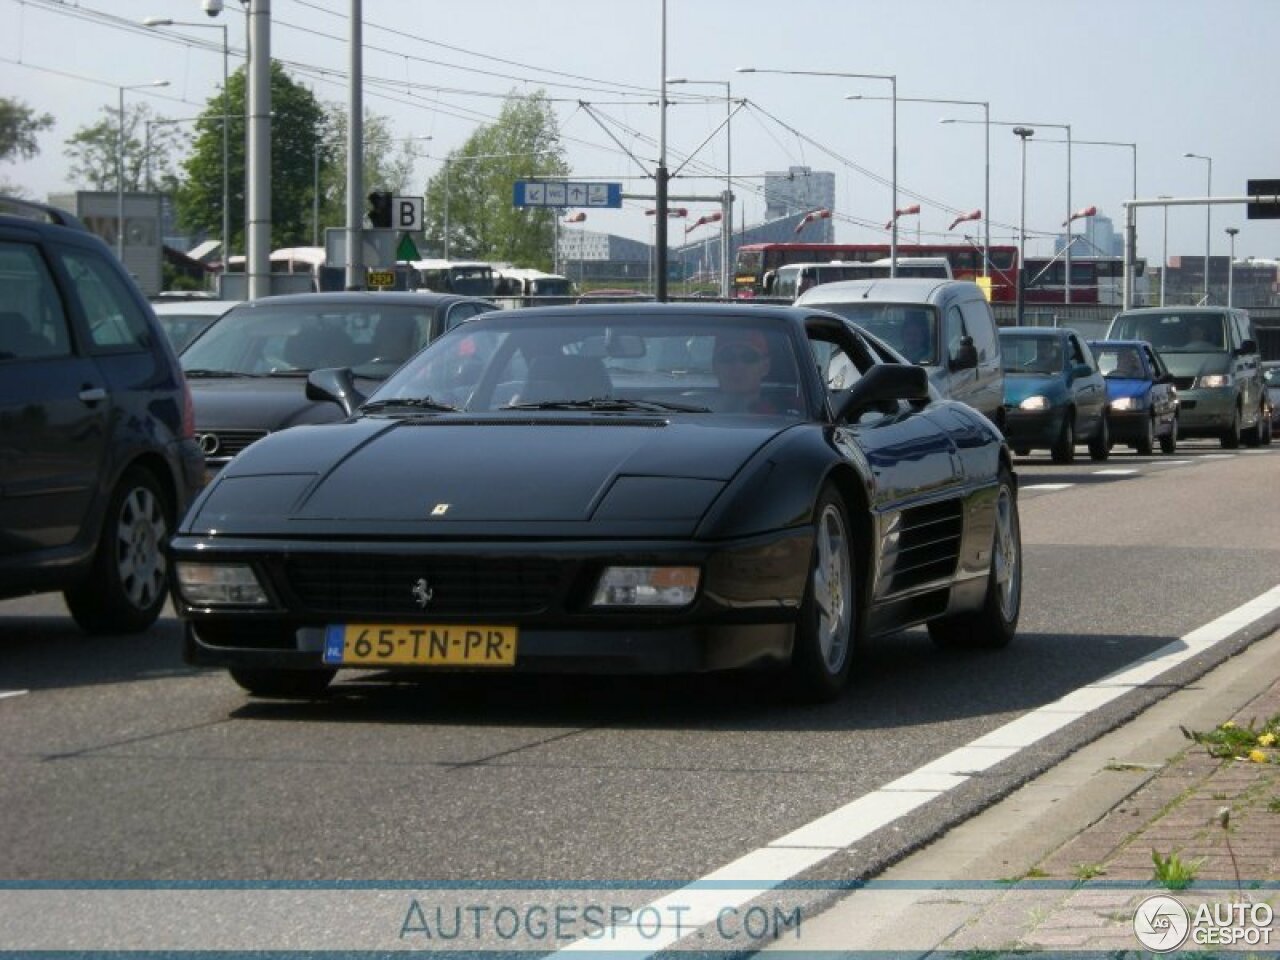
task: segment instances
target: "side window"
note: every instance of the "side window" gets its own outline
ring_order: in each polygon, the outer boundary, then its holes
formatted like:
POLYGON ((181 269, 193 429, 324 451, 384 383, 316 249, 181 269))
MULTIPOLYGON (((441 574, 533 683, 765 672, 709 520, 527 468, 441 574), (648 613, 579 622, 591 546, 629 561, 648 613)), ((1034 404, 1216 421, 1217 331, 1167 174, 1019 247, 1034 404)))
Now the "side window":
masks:
POLYGON ((478 312, 473 304, 467 303, 458 303, 449 308, 446 316, 445 327, 446 331, 451 330, 467 320, 471 319, 478 312))
POLYGON ((1237 313, 1233 315, 1237 331, 1237 341, 1234 346, 1239 347, 1246 340, 1253 339, 1250 329, 1250 323, 1246 315, 1242 313, 1237 313))
POLYGON ((93 250, 70 247, 60 247, 57 252, 71 279, 73 289, 82 307, 87 324, 92 347, 99 350, 127 350, 150 349, 151 329, 142 307, 137 304, 120 273, 100 254, 93 250))
POLYGON ((1096 365, 1087 347, 1082 344, 1075 336, 1069 336, 1068 340, 1070 356, 1070 364, 1074 365, 1079 364, 1087 364, 1096 369, 1096 365))
POLYGON ((995 355, 995 324, 990 307, 984 299, 964 301, 960 306, 965 317, 965 326, 967 334, 971 337, 980 362, 991 360, 995 355))
POLYGON ((961 340, 966 334, 964 318, 958 305, 953 304, 947 309, 945 317, 944 337, 947 355, 950 359, 956 359, 961 340))
POLYGON ((14 241, 0 241, 0 360, 69 356, 71 342, 66 317, 51 275, 37 247, 30 243, 14 241))
POLYGON ((1154 378, 1159 378, 1165 373, 1164 369, 1160 362, 1158 355, 1149 347, 1143 346, 1143 354, 1147 365, 1151 371, 1154 378))

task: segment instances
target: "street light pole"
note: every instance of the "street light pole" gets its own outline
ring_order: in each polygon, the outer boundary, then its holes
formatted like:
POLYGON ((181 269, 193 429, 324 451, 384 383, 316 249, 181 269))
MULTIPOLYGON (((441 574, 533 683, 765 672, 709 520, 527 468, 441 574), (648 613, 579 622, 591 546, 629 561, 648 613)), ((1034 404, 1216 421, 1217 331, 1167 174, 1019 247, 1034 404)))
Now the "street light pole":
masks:
MULTIPOLYGON (((1209 301, 1209 275, 1211 248, 1211 217, 1212 205, 1206 205, 1206 249, 1204 267, 1203 302, 1207 305, 1209 301)), ((1186 151, 1184 158, 1200 159, 1207 162, 1207 180, 1206 197, 1212 197, 1212 158, 1206 155, 1202 155, 1186 151)))
POLYGON ((224 265, 224 269, 230 255, 229 169, 229 121, 230 109, 229 86, 229 52, 228 29, 225 23, 214 24, 189 21, 178 21, 168 18, 148 17, 143 20, 143 24, 148 27, 171 26, 182 26, 221 29, 223 37, 223 79, 222 90, 223 110, 222 133, 222 202, 221 258, 224 265))
POLYGON ((1228 288, 1227 307, 1233 306, 1233 285, 1235 237, 1240 232, 1238 228, 1230 227, 1225 230, 1230 239, 1230 254, 1228 266, 1228 288))
POLYGON ((118 86, 118 125, 117 162, 117 204, 116 249, 118 259, 123 265, 124 259, 125 218, 124 209, 124 169, 125 135, 124 94, 128 90, 144 89, 154 87, 165 87, 169 85, 169 80, 159 80, 148 83, 118 86))
POLYGON ((824 71, 784 70, 747 67, 739 67, 736 72, 835 77, 853 79, 873 79, 889 81, 891 86, 892 116, 892 178, 890 276, 897 277, 898 226, 896 213, 898 206, 898 181, 897 92, 897 74, 877 74, 824 71))
POLYGON ((731 120, 733 113, 733 105, 730 81, 700 80, 682 78, 667 79, 667 84, 713 84, 725 86, 726 114, 725 128, 726 132, 726 167, 724 212, 721 234, 721 296, 725 299, 731 298, 732 294, 731 266, 732 262, 732 220, 733 204, 732 181, 731 120))
POLYGON ((1022 327, 1024 318, 1025 253, 1026 228, 1025 224, 1026 202, 1026 141, 1036 133, 1032 128, 1018 126, 1013 128, 1013 133, 1021 139, 1021 190, 1019 244, 1019 258, 1016 289, 1016 324, 1022 327))
MULTIPOLYGON (((1163 205, 1163 212, 1162 260, 1160 286, 1160 307, 1166 306, 1166 278, 1168 267, 1168 205, 1163 205)), ((1159 195, 1158 199, 1170 199, 1169 195, 1159 195)))

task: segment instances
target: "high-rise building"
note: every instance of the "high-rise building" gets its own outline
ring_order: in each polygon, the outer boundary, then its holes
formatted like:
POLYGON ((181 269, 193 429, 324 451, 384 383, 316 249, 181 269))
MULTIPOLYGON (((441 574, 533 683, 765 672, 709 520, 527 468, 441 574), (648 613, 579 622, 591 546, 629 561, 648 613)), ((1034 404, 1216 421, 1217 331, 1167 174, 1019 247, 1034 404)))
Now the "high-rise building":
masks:
MULTIPOLYGON (((835 196, 835 174, 828 171, 815 171, 806 166, 794 166, 783 172, 766 172, 764 181, 765 199, 765 221, 775 220, 821 208, 834 210, 835 196)), ((815 221, 806 227, 803 236, 795 238, 813 242, 834 242, 834 223, 830 218, 815 221)))

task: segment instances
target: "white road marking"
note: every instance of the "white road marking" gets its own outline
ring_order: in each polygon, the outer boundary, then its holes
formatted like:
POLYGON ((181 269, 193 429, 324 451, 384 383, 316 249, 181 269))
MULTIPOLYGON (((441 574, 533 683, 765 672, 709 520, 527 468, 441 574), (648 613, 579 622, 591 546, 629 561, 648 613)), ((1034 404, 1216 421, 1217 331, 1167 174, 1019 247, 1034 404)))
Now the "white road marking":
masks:
POLYGON ((1153 465, 1167 466, 1180 465, 1184 465, 1192 463, 1194 461, 1183 459, 1161 459, 1159 460, 1152 461, 1153 465))
POLYGON ((1204 455, 1199 459, 1206 460, 1212 460, 1231 459, 1238 455, 1234 453, 1213 453, 1204 455))
POLYGON ((1075 485, 1074 483, 1035 483, 1031 484, 1020 485, 1019 490, 1043 490, 1050 491, 1066 489, 1075 485))
POLYGON ((1102 469, 1093 471, 1093 475, 1098 476, 1123 476, 1137 474, 1140 472, 1137 468, 1110 468, 1108 469, 1102 469))
POLYGON ((30 692, 27 690, 9 690, 7 691, 0 691, 0 699, 14 697, 24 695, 30 692))
MULTIPOLYGON (((687 908, 683 918, 693 925, 713 922, 725 908, 738 908, 959 785, 1102 706, 1150 682, 1246 626, 1280 609, 1280 585, 1117 671, 1030 712, 921 767, 794 830, 648 905, 659 911, 672 907, 687 908)), ((627 960, 641 960, 671 946, 679 937, 679 926, 665 927, 656 936, 631 924, 611 927, 606 935, 611 952, 626 951, 627 960)), ((575 941, 552 956, 599 952, 599 937, 575 941)))

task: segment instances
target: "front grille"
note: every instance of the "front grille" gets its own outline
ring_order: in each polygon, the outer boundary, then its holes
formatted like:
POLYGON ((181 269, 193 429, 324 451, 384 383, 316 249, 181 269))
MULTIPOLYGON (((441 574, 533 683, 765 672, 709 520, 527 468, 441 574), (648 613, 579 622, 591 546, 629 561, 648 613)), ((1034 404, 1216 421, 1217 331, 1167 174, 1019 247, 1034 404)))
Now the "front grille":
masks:
POLYGON ((1194 386, 1196 377, 1174 377, 1174 383, 1175 387, 1180 390, 1191 390, 1194 386))
POLYGON ((267 434, 266 430, 197 430, 197 439, 208 460, 218 462, 227 461, 254 442, 267 434))
POLYGON ((374 616, 456 614, 475 616, 536 614, 545 611, 556 599, 561 585, 561 566, 557 561, 545 558, 356 555, 339 553, 291 556, 284 565, 289 587, 306 607, 318 611, 374 616), (429 592, 431 597, 424 607, 418 600, 429 592))
POLYGON ((895 593, 952 576, 957 568, 963 527, 961 502, 958 498, 904 510, 886 532, 885 564, 881 576, 888 581, 888 592, 895 593))

